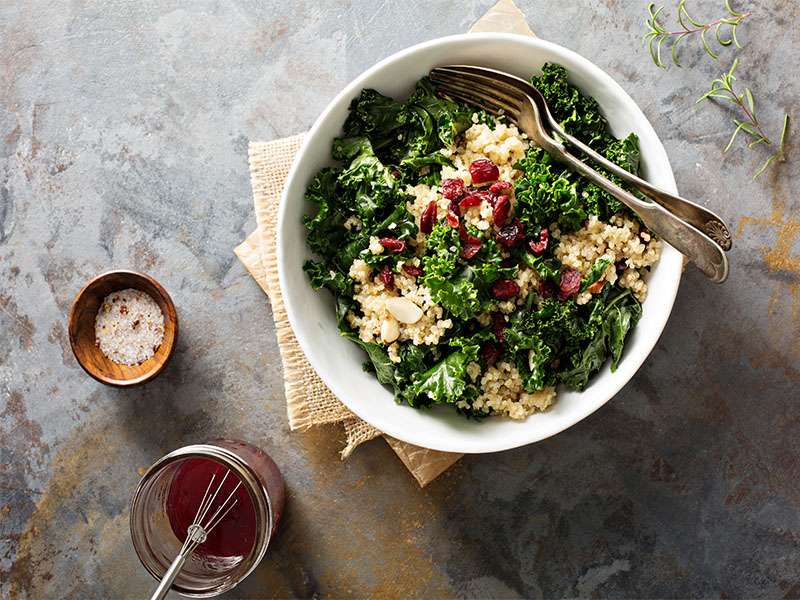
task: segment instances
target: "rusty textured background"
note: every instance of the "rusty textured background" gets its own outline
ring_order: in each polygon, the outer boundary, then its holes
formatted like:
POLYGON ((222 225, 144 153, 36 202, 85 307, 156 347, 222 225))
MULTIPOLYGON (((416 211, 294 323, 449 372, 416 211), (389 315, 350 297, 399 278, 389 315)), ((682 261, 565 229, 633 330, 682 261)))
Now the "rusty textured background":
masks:
MULTIPOLYGON (((0 0, 0 597, 141 598, 154 586, 131 551, 126 507, 141 470, 171 448, 221 435, 251 440, 268 450, 284 470, 291 491, 285 524, 265 562, 230 598, 334 596, 438 597, 597 596, 640 597, 800 597, 800 392, 800 189, 797 157, 753 183, 751 176, 764 152, 736 148, 720 154, 731 128, 728 109, 693 101, 732 60, 729 50, 714 64, 691 42, 685 46, 685 68, 659 71, 640 45, 646 3, 623 0, 567 2, 526 0, 520 3, 537 33, 590 57, 622 83, 651 119, 669 151, 682 193, 706 202, 730 221, 736 231, 732 279, 717 288, 689 269, 662 341, 634 380, 606 407, 555 439, 501 454, 469 457, 422 491, 382 441, 373 441, 342 464, 337 455, 341 440, 327 431, 289 434, 284 411, 280 370, 267 301, 230 250, 254 227, 246 161, 246 143, 304 131, 339 88, 376 60, 416 42, 463 31, 491 5, 488 0, 382 2, 191 1, 0 0), (113 266, 140 269, 157 277, 172 292, 182 319, 180 347, 168 370, 155 382, 135 391, 108 390, 84 375, 71 355, 64 330, 70 301, 86 279, 113 266)), ((755 16, 741 28, 740 82, 754 88, 763 125, 776 133, 783 112, 800 106, 798 4, 792 1, 736 2, 736 6, 754 5, 755 16)), ((722 1, 689 2, 699 16, 716 17, 722 1)))

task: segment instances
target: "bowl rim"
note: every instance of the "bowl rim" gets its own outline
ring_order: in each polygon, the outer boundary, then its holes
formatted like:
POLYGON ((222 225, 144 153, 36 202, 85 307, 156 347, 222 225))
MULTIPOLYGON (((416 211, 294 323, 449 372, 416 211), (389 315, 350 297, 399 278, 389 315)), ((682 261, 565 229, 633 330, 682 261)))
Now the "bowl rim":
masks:
POLYGON ((123 388, 135 387, 151 380, 161 373, 173 355, 177 342, 179 331, 179 319, 176 307, 171 297, 164 287, 151 276, 140 272, 124 269, 117 269, 104 272, 92 278, 84 284, 75 297, 70 307, 68 318, 68 336, 72 353, 81 368, 96 381, 112 387, 123 388), (124 275, 129 277, 133 280, 138 278, 146 281, 153 286, 164 301, 172 310, 174 317, 173 321, 174 333, 167 349, 167 353, 163 360, 149 371, 137 377, 129 379, 112 379, 99 374, 84 363, 76 349, 77 343, 77 324, 76 311, 81 301, 91 286, 113 275, 124 275))
MULTIPOLYGON (((363 82, 392 63, 418 52, 423 52, 433 47, 466 41, 478 43, 482 41, 508 41, 546 50, 567 57, 611 89, 627 111, 638 116, 644 127, 649 129, 655 141, 650 154, 660 154, 656 160, 667 168, 665 172, 669 180, 666 186, 671 192, 677 193, 677 188, 668 156, 659 137, 639 106, 628 94, 621 85, 604 70, 576 52, 558 44, 535 37, 523 36, 518 34, 485 32, 481 33, 466 33, 440 37, 413 45, 383 58, 350 81, 325 107, 307 133, 293 161, 282 189, 278 208, 276 238, 276 258, 280 289, 288 290, 284 248, 285 240, 286 214, 289 204, 289 192, 311 143, 330 115, 343 100, 354 97, 363 86, 363 82)), ((656 330, 651 347, 637 357, 629 356, 628 361, 636 359, 628 377, 618 376, 603 399, 594 403, 590 410, 579 413, 545 435, 535 436, 528 441, 506 440, 486 445, 477 441, 468 448, 450 443, 445 439, 429 440, 422 444, 396 424, 399 420, 388 419, 376 425, 360 411, 357 404, 349 402, 337 380, 318 368, 316 353, 309 340, 298 334, 298 316, 292 303, 286 300, 287 294, 283 291, 284 307, 294 335, 308 361, 331 392, 357 416, 383 433, 412 444, 439 451, 465 453, 488 453, 502 451, 535 443, 556 435, 583 420, 610 401, 635 375, 652 352, 664 330, 671 314, 682 276, 682 269, 677 269, 674 279, 668 280, 659 297, 660 313, 649 317, 648 322, 650 328, 656 330)), ((665 242, 663 247, 676 251, 665 242)))

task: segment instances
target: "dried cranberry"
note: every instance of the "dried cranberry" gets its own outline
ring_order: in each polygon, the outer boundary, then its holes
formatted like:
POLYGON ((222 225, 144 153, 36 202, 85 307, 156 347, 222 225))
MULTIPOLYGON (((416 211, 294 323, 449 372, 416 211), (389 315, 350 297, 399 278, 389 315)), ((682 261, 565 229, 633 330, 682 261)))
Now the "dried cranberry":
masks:
POLYGON ((464 199, 458 203, 458 207, 462 210, 466 210, 475 206, 479 206, 481 202, 481 197, 476 194, 469 194, 468 196, 464 196, 464 199))
POLYGON ((617 271, 624 271, 627 267, 627 263, 626 259, 621 259, 623 260, 620 260, 615 263, 615 267, 617 271))
POLYGON ((513 186, 510 182, 504 181, 497 181, 490 186, 489 191, 494 195, 500 195, 504 191, 509 189, 513 186))
POLYGON ((463 259, 468 260, 472 258, 477 254, 481 247, 481 242, 479 238, 474 238, 478 243, 465 243, 461 250, 460 255, 463 259))
POLYGON ((497 197, 493 210, 493 216, 494 224, 498 227, 502 227, 505 223, 509 215, 511 209, 511 205, 509 197, 505 195, 497 197))
POLYGON ((393 167, 391 170, 391 174, 396 178, 400 178, 401 177, 401 173, 397 168, 393 167))
POLYGON ((420 229, 422 233, 427 234, 431 233, 435 221, 437 216, 437 205, 435 201, 431 201, 423 212, 420 219, 420 229))
POLYGON ((464 225, 460 223, 459 228, 459 237, 463 244, 460 256, 467 260, 475 256, 480 249, 482 244, 481 239, 468 233, 468 232, 464 225))
POLYGON ((470 164, 469 169, 473 184, 478 184, 496 181, 499 176, 499 170, 497 166, 493 164, 490 160, 483 158, 474 161, 470 164))
POLYGON ((388 265, 384 265, 382 269, 379 274, 379 278, 386 288, 386 289, 393 290, 394 288, 394 274, 391 269, 388 265))
POLYGON ((506 248, 511 248, 524 239, 524 225, 518 220, 514 220, 513 222, 501 228, 496 237, 497 242, 504 246, 506 248))
POLYGON ((442 181, 441 186, 442 195, 449 200, 459 200, 465 195, 465 186, 463 181, 459 178, 450 178, 442 181))
POLYGON ((487 366, 492 366, 497 363, 502 354, 502 348, 493 342, 488 342, 481 348, 481 354, 484 361, 486 362, 487 366))
POLYGON ((418 277, 423 274, 423 270, 421 267, 408 264, 404 264, 402 267, 405 273, 412 277, 418 277))
POLYGON ((559 299, 567 299, 575 294, 580 290, 581 282, 581 276, 579 272, 573 269, 566 269, 561 272, 559 290, 559 299))
POLYGON ((532 240, 528 242, 528 246, 531 251, 534 255, 539 256, 544 253, 548 246, 549 240, 549 230, 546 228, 542 228, 540 232, 538 241, 534 241, 532 240))
POLYGON ((462 247, 461 253, 461 257, 468 260, 475 256, 480 249, 482 244, 481 239, 470 235, 467 240, 462 247))
POLYGON ((448 205, 448 211, 452 211, 455 215, 460 216, 461 212, 460 208, 460 204, 458 200, 451 200, 448 205))
POLYGON ((459 203, 459 207, 462 211, 474 206, 479 206, 484 198, 489 195, 484 192, 474 192, 465 196, 459 203))
POLYGON ((539 293, 541 297, 546 299, 554 297, 558 291, 556 285, 552 281, 546 280, 542 280, 539 285, 539 293))
POLYGON ((446 220, 449 226, 453 228, 458 228, 460 223, 458 214, 454 211, 452 209, 448 209, 448 212, 446 216, 446 220))
POLYGON ((503 314, 499 312, 495 312, 491 314, 492 320, 492 330, 494 334, 496 339, 498 343, 503 343, 505 338, 504 332, 507 327, 507 323, 503 314))
POLYGON ((519 286, 515 281, 508 279, 502 279, 495 282, 492 287, 492 293, 493 297, 499 300, 507 300, 519 294, 520 290, 519 286))
POLYGON ((395 254, 402 253, 406 248, 406 241, 400 240, 396 238, 391 237, 379 238, 379 243, 389 252, 395 254))

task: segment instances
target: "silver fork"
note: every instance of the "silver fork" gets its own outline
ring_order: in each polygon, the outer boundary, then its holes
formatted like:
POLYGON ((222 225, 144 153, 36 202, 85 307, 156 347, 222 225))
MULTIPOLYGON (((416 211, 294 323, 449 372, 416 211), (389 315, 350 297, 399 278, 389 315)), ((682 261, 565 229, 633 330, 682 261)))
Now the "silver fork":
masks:
POLYGON ((732 237, 729 229, 718 215, 702 206, 661 189, 620 167, 609 160, 578 139, 566 132, 552 115, 544 97, 538 89, 529 82, 513 75, 492 69, 467 65, 450 65, 443 70, 461 74, 468 80, 487 85, 507 85, 516 88, 529 95, 536 104, 543 124, 553 138, 558 136, 624 181, 628 182, 649 198, 655 201, 713 239, 727 252, 732 246, 732 237))
POLYGON ((614 183, 569 152, 559 140, 555 139, 542 122, 541 110, 531 96, 518 88, 502 81, 483 78, 448 67, 442 67, 431 70, 430 78, 438 85, 440 93, 475 106, 495 115, 506 114, 535 143, 568 167, 611 194, 639 215, 645 225, 682 253, 713 281, 719 283, 724 282, 728 275, 728 261, 722 248, 707 235, 658 204, 639 199, 614 183))

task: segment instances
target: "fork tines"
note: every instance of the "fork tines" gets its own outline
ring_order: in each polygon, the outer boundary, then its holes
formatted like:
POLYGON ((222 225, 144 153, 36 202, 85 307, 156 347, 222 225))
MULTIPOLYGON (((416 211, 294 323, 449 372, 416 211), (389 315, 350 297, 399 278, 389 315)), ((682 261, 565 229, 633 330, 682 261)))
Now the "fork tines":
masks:
POLYGON ((513 121, 518 119, 522 104, 527 98, 521 90, 488 75, 483 75, 467 71, 458 66, 436 67, 430 71, 430 79, 438 86, 440 94, 462 101, 496 115, 507 114, 513 121))

